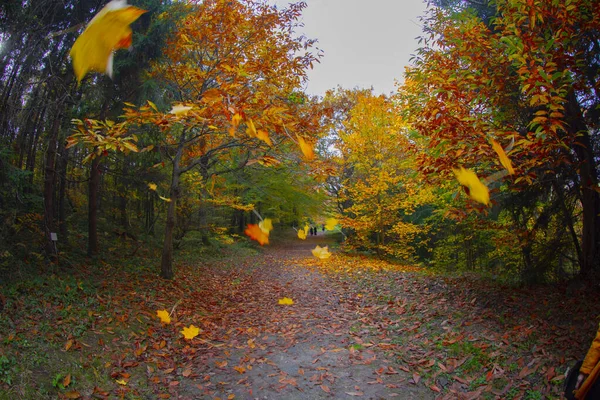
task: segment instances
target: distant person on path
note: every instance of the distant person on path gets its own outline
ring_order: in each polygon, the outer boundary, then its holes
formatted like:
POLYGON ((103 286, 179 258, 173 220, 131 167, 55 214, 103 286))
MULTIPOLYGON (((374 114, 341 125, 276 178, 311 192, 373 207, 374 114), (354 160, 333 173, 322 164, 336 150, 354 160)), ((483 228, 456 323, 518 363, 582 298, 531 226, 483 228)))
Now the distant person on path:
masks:
POLYGON ((325 229, 325 224, 322 224, 322 231, 325 232, 326 228, 325 229))
POLYGON ((576 391, 575 396, 576 399, 600 399, 600 387, 598 378, 600 375, 600 326, 585 357, 582 365, 579 370, 579 373, 575 387, 576 391))

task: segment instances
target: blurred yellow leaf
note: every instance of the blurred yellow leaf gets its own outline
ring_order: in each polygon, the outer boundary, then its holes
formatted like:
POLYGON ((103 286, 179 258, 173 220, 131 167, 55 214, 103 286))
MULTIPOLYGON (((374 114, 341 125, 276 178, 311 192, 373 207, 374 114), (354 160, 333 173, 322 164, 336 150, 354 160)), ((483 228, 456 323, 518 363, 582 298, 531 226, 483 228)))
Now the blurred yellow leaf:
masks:
POLYGON ((158 197, 164 201, 169 202, 171 202, 171 200, 172 199, 168 198, 162 196, 160 196, 158 197))
POLYGON ((283 305, 293 305, 294 303, 292 299, 290 298, 285 297, 283 298, 278 300, 278 304, 283 305))
POLYGON ((316 257, 320 259, 325 259, 330 258, 331 254, 328 250, 328 246, 321 247, 317 245, 312 251, 312 254, 316 257))
POLYGON ((156 312, 162 323, 166 324, 170 324, 171 320, 169 313, 165 310, 159 310, 156 312))
POLYGON ((186 106, 182 104, 176 104, 178 105, 174 105, 170 111, 171 114, 173 114, 177 116, 182 115, 186 115, 189 111, 193 109, 193 107, 191 106, 186 106))
POLYGON ((127 381, 126 381, 123 379, 119 380, 116 380, 116 384, 117 383, 121 385, 127 385, 127 381))
POLYGON ((231 127, 229 129, 229 133, 231 137, 235 136, 235 132, 237 128, 241 122, 242 121, 242 117, 239 113, 235 113, 232 117, 231 123, 231 127))
POLYGON ((182 331, 181 332, 185 338, 186 339, 192 339, 198 335, 199 333, 199 328, 194 326, 195 325, 191 325, 188 327, 184 327, 182 331))
POLYGON ((272 220, 268 218, 265 219, 259 223, 259 227, 263 233, 268 234, 273 228, 272 220))
POLYGON ((248 119, 247 123, 247 127, 246 132, 249 136, 253 137, 257 137, 257 131, 252 120, 250 119, 248 119))
POLYGON ((307 224, 304 228, 305 229, 299 229, 298 232, 298 238, 304 240, 307 238, 309 227, 307 224))
POLYGON ((146 11, 133 6, 128 6, 125 0, 113 0, 100 10, 89 23, 83 33, 78 37, 70 51, 70 55, 72 59, 74 71, 78 82, 82 80, 88 71, 104 72, 112 78, 113 50, 131 47, 132 31, 129 25, 139 18, 146 11))
POLYGON ((264 130, 258 130, 257 133, 257 138, 263 141, 269 145, 270 146, 272 146, 272 143, 269 136, 268 132, 264 130))
POLYGON ((157 189, 157 185, 153 183, 148 183, 148 188, 151 190, 156 191, 157 189))
POLYGON ((510 174, 514 174, 515 172, 510 160, 501 146, 501 145, 494 140, 491 141, 492 147, 498 155, 501 163, 506 169, 509 173, 510 174))
POLYGON ((334 230, 337 224, 338 224, 338 220, 334 218, 330 218, 326 220, 325 228, 328 230, 334 230))
POLYGON ((301 150, 304 155, 306 159, 311 160, 315 158, 313 147, 306 142, 304 138, 297 136, 299 145, 301 149, 301 150))
POLYGON ((460 184, 466 186, 469 190, 469 196, 474 200, 483 204, 488 205, 490 201, 489 192, 488 188, 482 183, 474 172, 465 168, 461 167, 460 169, 452 169, 457 179, 460 184))

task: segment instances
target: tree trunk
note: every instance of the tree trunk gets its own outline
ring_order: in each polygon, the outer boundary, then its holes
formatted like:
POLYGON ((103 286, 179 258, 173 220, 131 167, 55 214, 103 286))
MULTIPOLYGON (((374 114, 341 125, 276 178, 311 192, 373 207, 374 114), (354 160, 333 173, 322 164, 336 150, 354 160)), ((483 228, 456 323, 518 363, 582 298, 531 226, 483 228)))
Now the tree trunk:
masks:
POLYGON ((94 256, 98 254, 97 216, 98 206, 98 198, 100 175, 100 159, 98 156, 93 159, 91 164, 88 191, 88 256, 94 256))
POLYGON ((577 155, 579 163, 578 169, 581 188, 581 198, 583 213, 582 246, 582 265, 581 272, 582 276, 597 278, 600 260, 600 194, 594 190, 597 186, 598 181, 592 143, 590 139, 589 132, 582 115, 580 106, 574 91, 570 90, 568 97, 568 103, 566 108, 570 134, 576 138, 573 145, 573 149, 577 155))
POLYGON ((59 186, 58 209, 59 230, 61 239, 63 243, 67 243, 67 234, 68 232, 66 222, 66 208, 65 204, 66 194, 67 178, 66 180, 67 172, 68 157, 69 149, 65 148, 64 142, 60 145, 59 156, 59 186))
POLYGON ((57 145, 61 122, 62 114, 60 109, 62 105, 58 103, 56 114, 53 121, 48 141, 48 146, 45 163, 44 190, 43 194, 44 200, 45 244, 45 254, 53 260, 57 258, 55 244, 51 237, 51 233, 56 233, 56 226, 54 216, 54 195, 56 171, 55 167, 56 161, 57 145))
POLYGON ((165 232, 161 262, 161 272, 160 276, 166 279, 172 279, 174 275, 172 266, 173 260, 173 235, 176 223, 176 206, 180 188, 180 162, 184 148, 180 146, 173 160, 173 166, 172 179, 170 189, 170 200, 167 213, 165 232))

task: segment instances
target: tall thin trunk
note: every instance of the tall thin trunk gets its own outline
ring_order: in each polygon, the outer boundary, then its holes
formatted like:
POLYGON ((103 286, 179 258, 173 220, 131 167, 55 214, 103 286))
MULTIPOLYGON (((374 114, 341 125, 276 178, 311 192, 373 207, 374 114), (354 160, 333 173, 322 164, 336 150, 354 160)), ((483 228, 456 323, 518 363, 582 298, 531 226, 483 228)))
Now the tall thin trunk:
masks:
POLYGON ((98 199, 100 176, 100 157, 96 156, 91 162, 90 175, 88 189, 88 255, 91 256, 98 254, 97 216, 98 206, 98 199))
POLYGON ((570 134, 576 138, 573 145, 573 149, 577 155, 580 164, 578 169, 581 187, 581 198, 583 213, 582 246, 582 264, 581 273, 585 278, 599 273, 600 253, 600 194, 594 190, 597 186, 598 181, 592 143, 575 92, 571 90, 568 96, 568 102, 566 108, 570 134))
MULTIPOLYGON (((172 279, 174 275, 172 263, 173 263, 173 235, 176 223, 176 207, 180 189, 180 177, 181 173, 180 168, 180 163, 183 152, 183 145, 181 144, 176 153, 173 160, 173 169, 170 190, 170 200, 167 212, 167 217, 165 229, 165 234, 161 262, 161 277, 168 279, 172 279)), ((184 143, 184 138, 182 138, 180 143, 184 143)))
POLYGON ((45 233, 46 240, 45 243, 45 253, 54 260, 57 255, 55 249, 55 244, 52 239, 51 234, 56 233, 54 198, 55 180, 56 171, 55 166, 56 162, 57 144, 62 116, 62 104, 58 104, 56 114, 50 132, 48 142, 48 146, 45 163, 44 189, 43 193, 44 201, 44 211, 45 233))
POLYGON ((58 169, 59 179, 58 212, 59 230, 62 243, 66 243, 68 231, 66 221, 66 204, 67 169, 69 149, 66 149, 64 143, 61 143, 59 151, 59 165, 58 169))

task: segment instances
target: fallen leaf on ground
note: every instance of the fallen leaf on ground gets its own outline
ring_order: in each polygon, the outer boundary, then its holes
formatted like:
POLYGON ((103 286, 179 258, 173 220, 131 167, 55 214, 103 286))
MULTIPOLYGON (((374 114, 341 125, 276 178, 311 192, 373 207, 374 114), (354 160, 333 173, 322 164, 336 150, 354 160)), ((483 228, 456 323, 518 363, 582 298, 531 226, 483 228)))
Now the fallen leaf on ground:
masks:
POLYGON ((199 328, 193 325, 188 326, 190 327, 184 327, 182 331, 181 332, 184 337, 184 338, 189 340, 194 338, 195 337, 199 334, 199 328))
POLYGON ((292 299, 290 298, 285 297, 281 299, 279 299, 278 304, 283 305, 293 305, 294 303, 292 299))
POLYGON ((159 310, 156 312, 158 317, 161 321, 162 323, 166 324, 170 324, 171 320, 169 313, 165 310, 159 310))

